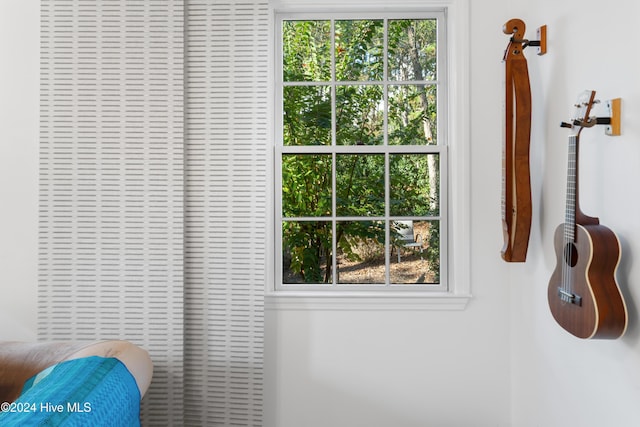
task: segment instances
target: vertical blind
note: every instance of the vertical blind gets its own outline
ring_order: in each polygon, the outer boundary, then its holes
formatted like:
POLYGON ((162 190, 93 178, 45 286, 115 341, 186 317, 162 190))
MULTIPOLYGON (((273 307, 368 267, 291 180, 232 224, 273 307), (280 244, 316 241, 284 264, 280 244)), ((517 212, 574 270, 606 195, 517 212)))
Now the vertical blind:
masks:
POLYGON ((267 181, 267 70, 268 16, 266 4, 254 1, 102 0, 41 0, 41 55, 38 334, 41 340, 127 339, 149 350, 154 361, 154 379, 143 404, 143 425, 261 425, 262 410, 263 300, 265 273, 267 181))
POLYGON ((191 425, 262 426, 264 286, 266 274, 267 134, 267 99, 268 10, 266 2, 188 0, 186 16, 186 157, 185 302, 186 366, 185 395, 190 406, 187 410, 187 423, 191 425))

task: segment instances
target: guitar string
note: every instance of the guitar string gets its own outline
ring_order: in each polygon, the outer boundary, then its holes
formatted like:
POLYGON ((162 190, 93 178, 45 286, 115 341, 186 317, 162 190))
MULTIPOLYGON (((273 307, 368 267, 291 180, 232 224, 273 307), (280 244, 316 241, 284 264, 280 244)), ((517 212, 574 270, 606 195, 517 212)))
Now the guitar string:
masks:
POLYGON ((567 274, 568 252, 567 248, 568 244, 568 219, 568 210, 570 186, 569 176, 570 172, 570 160, 571 156, 570 151, 570 138, 569 140, 569 151, 568 155, 567 176, 566 192, 565 217, 563 233, 563 260, 562 267, 563 271, 561 287, 562 292, 559 298, 563 301, 567 300, 566 299, 566 294, 563 292, 566 292, 567 274))
POLYGON ((573 240, 575 216, 575 136, 570 136, 570 165, 569 170, 570 178, 570 194, 568 200, 569 205, 568 220, 567 246, 568 258, 567 271, 568 273, 566 286, 567 298, 570 300, 572 293, 572 276, 571 278, 572 270, 571 265, 573 261, 573 240))
MULTIPOLYGON (((563 264, 562 291, 561 300, 571 303, 575 301, 575 296, 573 293, 573 282, 572 280, 573 270, 572 266, 577 229, 577 198, 578 148, 580 132, 583 124, 579 123, 580 128, 577 133, 569 136, 568 153, 567 182, 567 193, 564 232, 564 254, 565 258, 563 264)), ((576 117, 581 117, 581 122, 588 119, 588 115, 592 104, 595 93, 591 90, 589 102, 578 102, 577 106, 576 117)))
MULTIPOLYGON (((573 262, 573 256, 574 254, 573 247, 575 239, 576 223, 576 192, 577 178, 576 174, 577 170, 577 143, 578 141, 577 136, 571 136, 572 160, 571 178, 572 180, 572 192, 570 202, 571 202, 570 209, 570 217, 571 219, 569 232, 570 239, 569 246, 571 253, 571 265, 573 262)), ((573 268, 569 268, 568 292, 573 296, 572 281, 573 268)))
POLYGON ((573 261, 573 246, 575 229, 576 189, 576 151, 577 137, 573 135, 569 137, 568 173, 567 182, 567 198, 566 213, 564 235, 564 243, 565 261, 563 265, 565 271, 563 281, 564 300, 570 302, 572 291, 572 269, 571 265, 573 261))

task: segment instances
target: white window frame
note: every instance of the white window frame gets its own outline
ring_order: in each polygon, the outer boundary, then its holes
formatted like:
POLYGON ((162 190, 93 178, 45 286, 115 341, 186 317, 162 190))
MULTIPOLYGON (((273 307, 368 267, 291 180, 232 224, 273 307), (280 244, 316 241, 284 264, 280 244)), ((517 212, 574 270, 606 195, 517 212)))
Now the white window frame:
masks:
MULTIPOLYGON (((441 195, 441 203, 447 203, 441 209, 443 214, 441 235, 446 234, 441 251, 441 286, 409 286, 379 289, 375 286, 356 285, 351 287, 340 285, 340 290, 333 288, 321 290, 314 286, 278 286, 282 267, 279 263, 281 250, 278 244, 281 240, 281 209, 273 204, 273 229, 268 243, 274 248, 268 264, 271 269, 267 282, 265 304, 267 309, 438 309, 459 310, 465 308, 470 297, 469 214, 469 148, 468 29, 468 0, 423 0, 419 2, 408 0, 401 3, 390 12, 383 5, 382 0, 354 1, 346 11, 344 5, 323 3, 322 10, 312 6, 307 0, 285 0, 273 5, 272 45, 277 47, 278 27, 284 19, 309 19, 310 13, 314 12, 313 19, 345 17, 349 19, 389 17, 423 17, 418 13, 441 11, 446 22, 446 41, 443 50, 446 57, 446 75, 437 77, 446 82, 446 91, 438 90, 438 141, 445 141, 444 145, 427 146, 440 154, 440 162, 446 162, 446 174, 441 175, 441 189, 447 192, 441 195)), ((281 71, 280 56, 275 48, 272 60, 274 107, 272 114, 274 126, 272 134, 274 142, 273 180, 274 184, 273 201, 279 200, 275 193, 281 189, 281 183, 277 180, 282 150, 277 146, 279 126, 275 124, 280 110, 281 100, 277 77, 281 71)), ((411 152, 411 146, 396 146, 390 151, 411 152)), ((374 146, 365 149, 379 152, 374 146)))

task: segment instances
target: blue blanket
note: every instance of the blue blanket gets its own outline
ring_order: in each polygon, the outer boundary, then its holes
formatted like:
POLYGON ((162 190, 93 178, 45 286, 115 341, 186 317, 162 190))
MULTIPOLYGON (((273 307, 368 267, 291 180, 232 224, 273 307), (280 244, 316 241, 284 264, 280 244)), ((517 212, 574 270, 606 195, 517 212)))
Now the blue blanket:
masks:
POLYGON ((83 426, 100 427, 140 427, 140 393, 134 378, 122 362, 117 359, 92 356, 62 362, 38 374, 27 381, 19 398, 11 404, 4 404, 0 413, 0 427, 52 426, 77 427, 83 426))

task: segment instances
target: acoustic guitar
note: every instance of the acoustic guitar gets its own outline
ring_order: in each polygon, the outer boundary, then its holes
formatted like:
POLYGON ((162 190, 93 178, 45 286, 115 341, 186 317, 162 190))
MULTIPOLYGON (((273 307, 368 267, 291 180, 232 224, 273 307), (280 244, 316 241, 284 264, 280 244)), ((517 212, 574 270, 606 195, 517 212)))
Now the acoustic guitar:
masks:
POLYGON ((600 223, 598 218, 585 215, 580 209, 578 195, 578 177, 579 139, 581 131, 596 124, 597 118, 589 116, 595 100, 595 91, 585 91, 577 100, 575 117, 570 124, 562 123, 563 127, 571 128, 573 132, 569 137, 565 222, 557 227, 554 237, 554 241, 557 263, 548 285, 548 301, 551 312, 557 323, 570 333, 579 338, 595 338, 614 339, 623 335, 627 326, 627 309, 616 279, 616 273, 620 258, 620 243, 614 232, 600 223))

